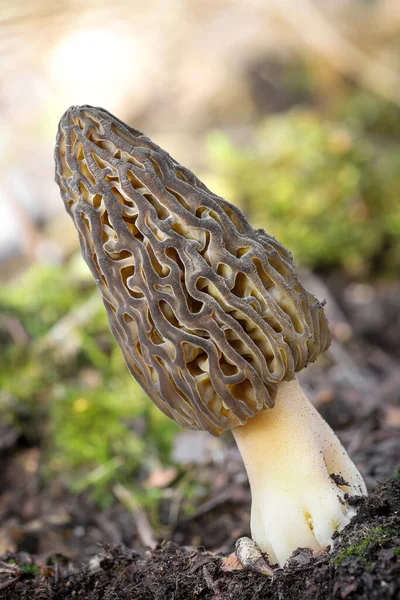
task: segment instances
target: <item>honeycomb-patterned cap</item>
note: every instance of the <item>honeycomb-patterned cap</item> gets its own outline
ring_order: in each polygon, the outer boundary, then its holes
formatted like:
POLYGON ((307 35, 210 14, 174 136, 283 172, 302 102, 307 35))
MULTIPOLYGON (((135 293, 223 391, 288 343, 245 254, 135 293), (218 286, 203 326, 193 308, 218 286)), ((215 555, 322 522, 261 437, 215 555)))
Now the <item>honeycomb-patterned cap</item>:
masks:
POLYGON ((262 230, 254 230, 239 209, 211 192, 192 172, 178 164, 170 155, 138 131, 126 125, 103 109, 82 106, 70 108, 60 120, 55 154, 56 177, 66 209, 77 227, 83 255, 102 294, 112 332, 122 351, 130 372, 162 411, 185 427, 207 430, 216 435, 227 429, 241 425, 264 408, 273 407, 278 382, 293 379, 294 375, 328 347, 330 336, 322 304, 303 288, 296 274, 291 254, 278 242, 262 230))

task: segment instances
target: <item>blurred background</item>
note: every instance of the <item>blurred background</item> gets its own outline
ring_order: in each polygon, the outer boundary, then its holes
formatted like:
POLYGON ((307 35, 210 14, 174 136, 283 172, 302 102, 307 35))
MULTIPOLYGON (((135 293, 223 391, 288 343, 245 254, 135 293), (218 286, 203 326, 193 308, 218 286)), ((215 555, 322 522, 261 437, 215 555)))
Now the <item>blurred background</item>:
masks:
POLYGON ((395 433, 400 424, 400 280, 400 4, 394 0, 206 0, 22 1, 1 0, 0 11, 0 465, 5 470, 0 485, 0 554, 8 549, 42 553, 61 552, 75 559, 97 553, 98 543, 113 542, 139 546, 167 536, 178 542, 229 551, 237 536, 248 531, 249 492, 243 467, 229 433, 217 440, 202 432, 185 432, 159 412, 130 377, 109 331, 102 302, 79 252, 77 236, 53 180, 53 152, 58 120, 71 104, 99 105, 144 132, 200 177, 213 190, 240 207, 253 225, 267 229, 291 250, 309 289, 325 300, 335 341, 324 358, 300 375, 304 388, 347 446, 370 486, 393 473, 399 450, 395 433))

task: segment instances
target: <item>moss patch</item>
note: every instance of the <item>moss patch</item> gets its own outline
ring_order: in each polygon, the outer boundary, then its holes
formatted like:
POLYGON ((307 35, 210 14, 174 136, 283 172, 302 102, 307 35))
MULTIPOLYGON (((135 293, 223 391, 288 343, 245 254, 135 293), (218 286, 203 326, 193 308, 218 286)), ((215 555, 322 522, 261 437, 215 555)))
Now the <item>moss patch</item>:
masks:
POLYGON ((357 539, 350 545, 344 548, 335 556, 330 560, 330 564, 337 570, 347 558, 357 557, 361 561, 367 571, 370 569, 368 558, 368 552, 374 549, 378 546, 382 546, 391 540, 395 532, 394 528, 390 526, 385 527, 381 526, 376 526, 365 531, 361 531, 357 539))

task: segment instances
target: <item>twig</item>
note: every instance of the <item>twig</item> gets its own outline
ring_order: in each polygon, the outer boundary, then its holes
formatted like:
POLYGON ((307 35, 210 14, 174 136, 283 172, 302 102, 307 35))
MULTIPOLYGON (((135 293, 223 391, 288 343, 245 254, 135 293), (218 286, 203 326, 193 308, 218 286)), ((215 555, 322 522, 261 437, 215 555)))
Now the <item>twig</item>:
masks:
POLYGON ((97 291, 91 295, 82 305, 72 310, 55 324, 38 343, 38 349, 47 348, 53 348, 61 347, 65 344, 65 340, 76 330, 86 324, 98 310, 100 305, 97 291))
POLYGON ((17 583, 19 581, 20 577, 18 576, 13 579, 7 581, 3 583, 0 583, 0 591, 3 591, 11 587, 17 583))
POLYGON ((0 584, 0 591, 3 591, 13 586, 20 580, 20 576, 22 572, 20 568, 16 564, 12 563, 7 563, 3 561, 0 561, 0 574, 5 574, 14 575, 14 577, 0 584))
POLYGON ((211 498, 196 508, 194 512, 190 515, 184 518, 183 521, 186 522, 203 515, 209 512, 215 508, 227 502, 232 500, 232 489, 226 489, 211 498))
POLYGON ((113 487, 113 491, 118 500, 124 504, 126 508, 130 511, 134 519, 139 537, 144 546, 154 549, 157 544, 157 540, 156 540, 146 514, 137 502, 131 491, 121 484, 117 484, 113 487))
POLYGON ((169 527, 173 528, 177 525, 182 502, 185 496, 185 492, 186 486, 192 478, 196 479, 197 470, 195 469, 190 471, 189 471, 183 476, 178 484, 174 489, 169 511, 168 523, 169 527))

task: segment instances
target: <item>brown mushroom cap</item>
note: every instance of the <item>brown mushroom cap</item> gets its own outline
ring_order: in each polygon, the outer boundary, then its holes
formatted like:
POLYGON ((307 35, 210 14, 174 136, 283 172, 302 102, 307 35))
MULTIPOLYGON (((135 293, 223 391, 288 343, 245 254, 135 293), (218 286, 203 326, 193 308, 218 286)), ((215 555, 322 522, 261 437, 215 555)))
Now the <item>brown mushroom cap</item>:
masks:
POLYGON ((56 145, 56 178, 67 210, 78 229, 82 252, 102 294, 112 332, 119 344, 131 373, 163 412, 185 427, 205 429, 216 435, 227 429, 241 425, 264 408, 274 406, 277 383, 293 379, 294 375, 328 347, 330 336, 322 304, 303 288, 295 272, 291 253, 262 230, 253 229, 240 210, 213 193, 187 169, 181 166, 151 140, 102 109, 83 106, 70 108, 61 118, 56 145))

